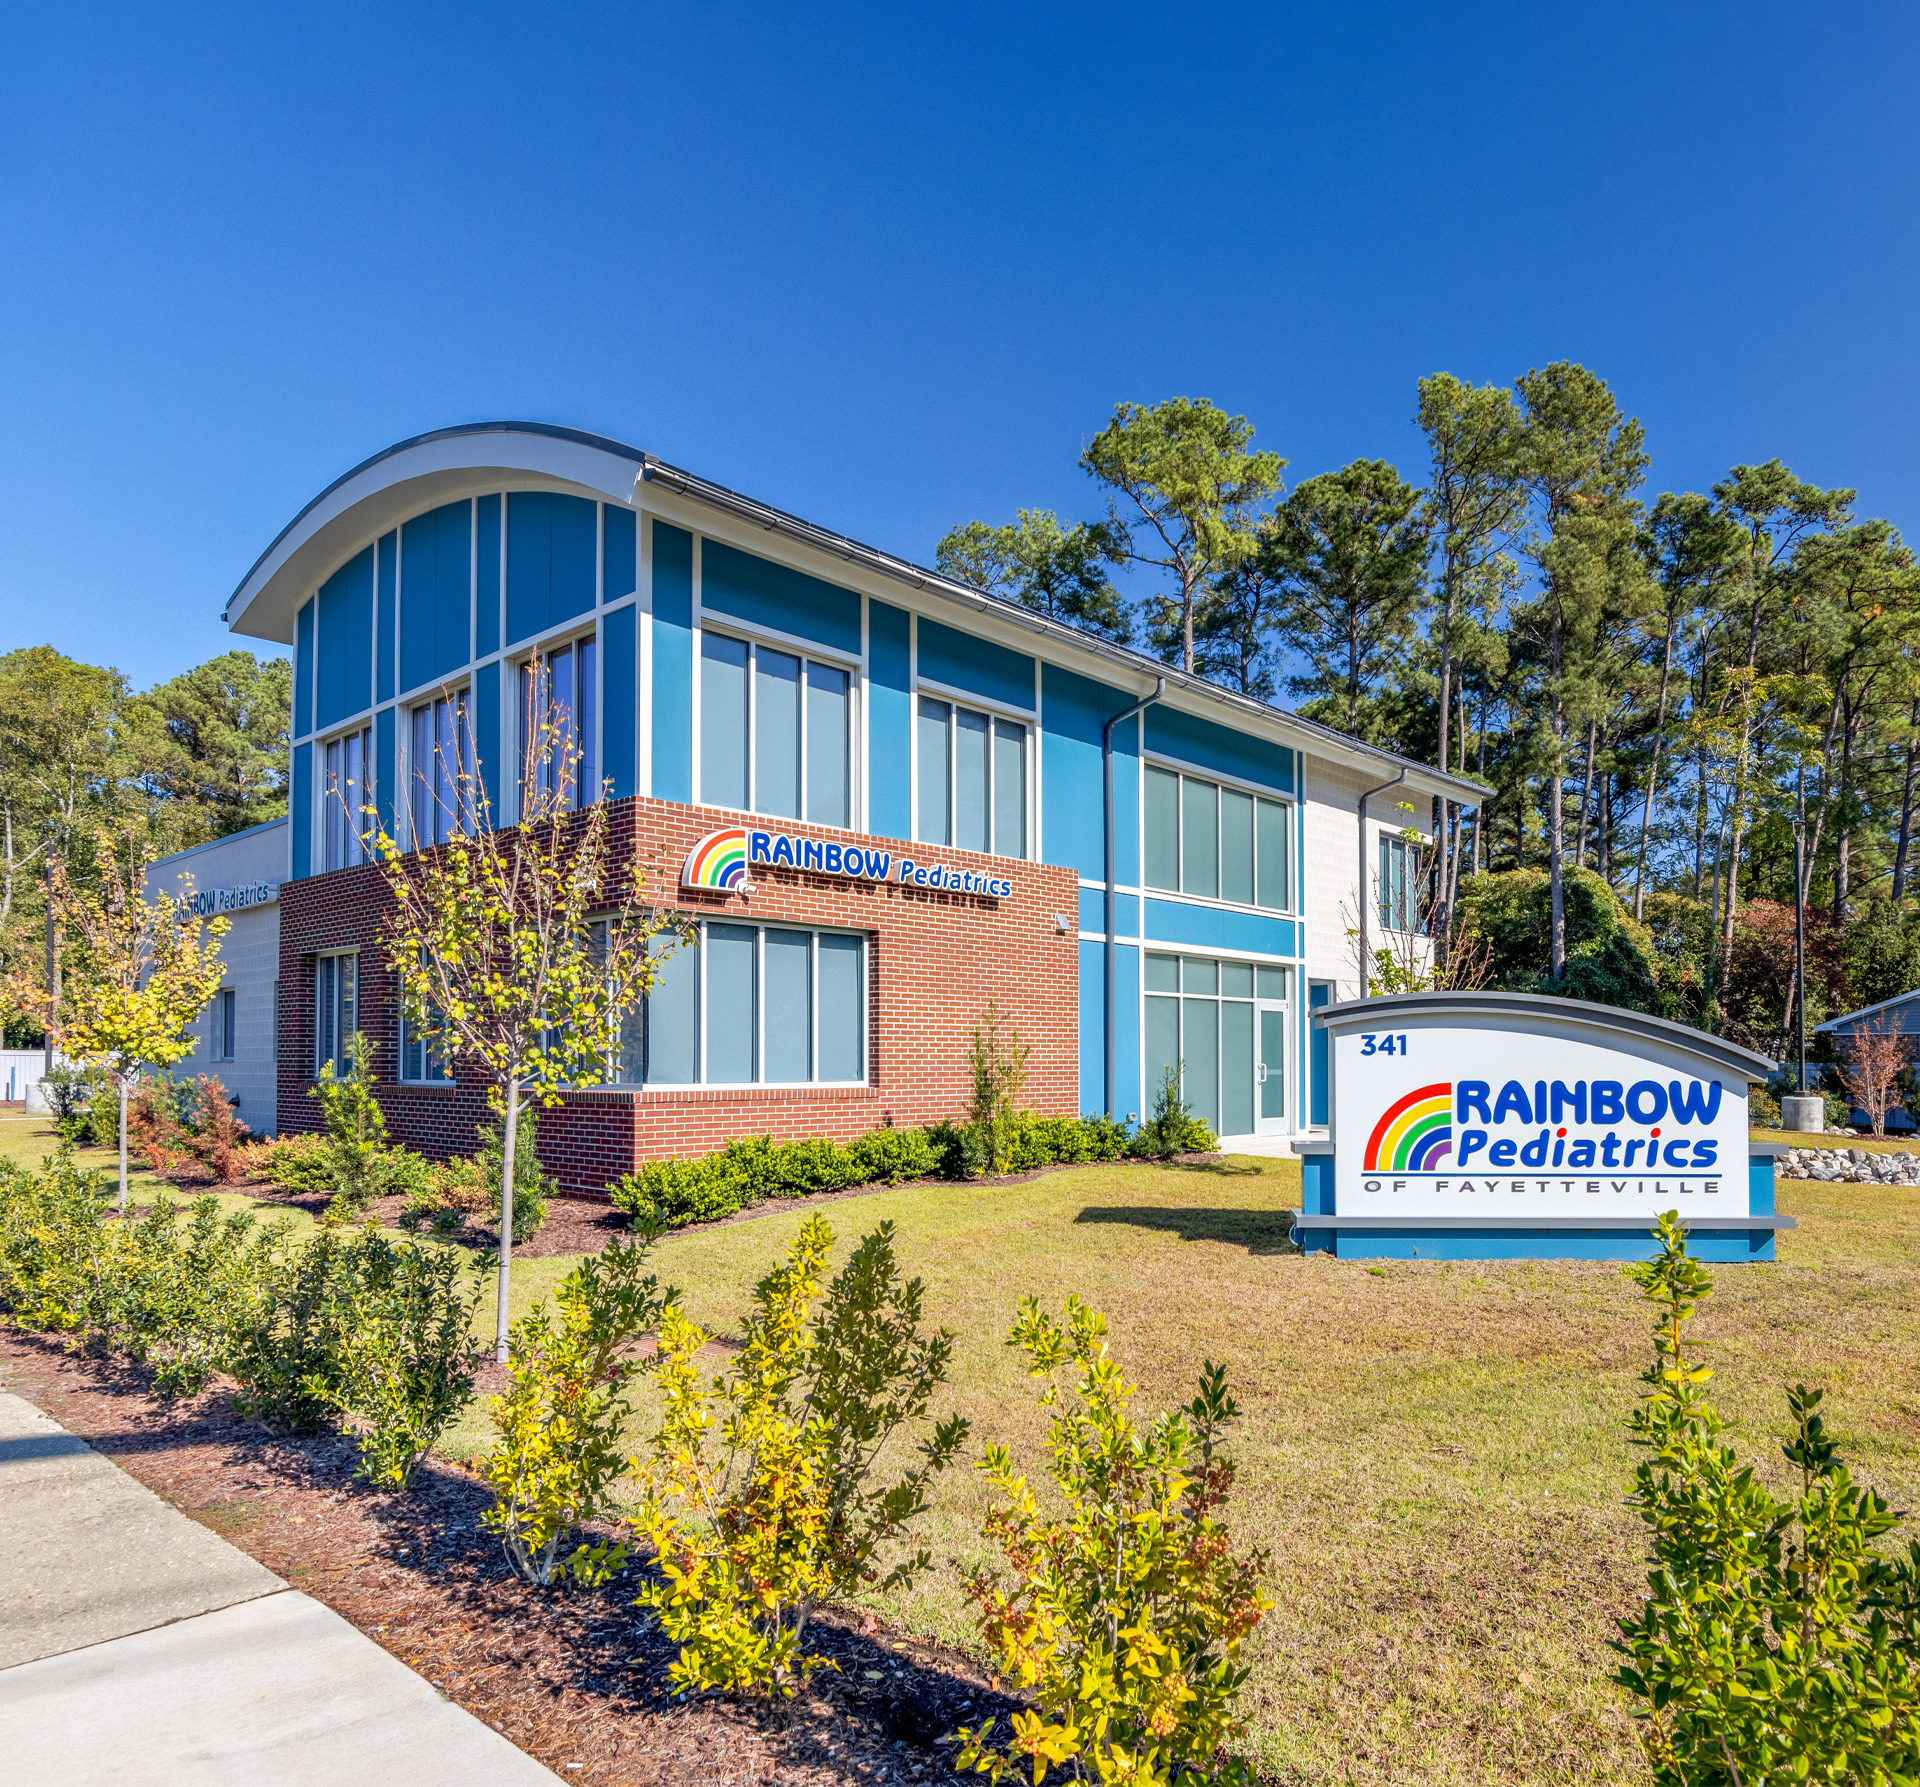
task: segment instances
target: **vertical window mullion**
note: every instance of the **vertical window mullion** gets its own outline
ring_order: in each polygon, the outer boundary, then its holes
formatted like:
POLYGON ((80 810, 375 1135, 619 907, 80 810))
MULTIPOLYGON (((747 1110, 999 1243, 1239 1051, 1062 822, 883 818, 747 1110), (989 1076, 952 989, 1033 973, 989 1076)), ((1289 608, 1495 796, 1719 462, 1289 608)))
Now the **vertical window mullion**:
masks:
POLYGON ((764 1040, 765 1032, 766 967, 766 928, 762 926, 756 929, 755 946, 755 1013, 751 1068, 752 1079, 756 1083, 764 1083, 766 1077, 764 1040))
POLYGON ((809 938, 809 1080, 817 1083, 820 1079, 819 1024, 820 990, 819 967, 819 932, 811 932, 809 938))

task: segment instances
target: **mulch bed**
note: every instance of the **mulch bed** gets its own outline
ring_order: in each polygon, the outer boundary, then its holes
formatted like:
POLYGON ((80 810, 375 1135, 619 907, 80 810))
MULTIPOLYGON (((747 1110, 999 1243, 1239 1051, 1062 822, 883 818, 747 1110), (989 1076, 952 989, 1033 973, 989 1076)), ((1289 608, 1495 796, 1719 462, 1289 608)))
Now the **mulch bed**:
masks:
POLYGON ((357 1449, 339 1434, 275 1439, 235 1414, 223 1388, 173 1403, 152 1394, 146 1372, 124 1361, 70 1355, 48 1338, 0 1328, 0 1382, 97 1447, 150 1489, 344 1617, 441 1691, 571 1783, 917 1783, 951 1775, 954 1727, 1017 1707, 956 1653, 897 1634, 867 1615, 830 1613, 810 1628, 814 1645, 835 1663, 786 1707, 671 1698, 665 1674, 675 1652, 632 1604, 631 1574, 596 1592, 520 1585, 478 1520, 492 1498, 471 1474, 433 1459, 405 1498, 373 1492, 353 1479, 357 1449))

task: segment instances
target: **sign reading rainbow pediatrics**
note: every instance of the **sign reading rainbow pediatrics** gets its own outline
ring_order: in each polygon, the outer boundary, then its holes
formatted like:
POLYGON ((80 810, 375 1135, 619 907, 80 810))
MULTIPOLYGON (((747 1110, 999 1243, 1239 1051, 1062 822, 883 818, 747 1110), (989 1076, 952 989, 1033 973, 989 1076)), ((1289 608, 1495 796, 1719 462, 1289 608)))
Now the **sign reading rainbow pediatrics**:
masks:
POLYGON ((927 861, 924 854, 913 857, 863 845, 800 837, 742 825, 715 830, 695 844, 682 866, 682 887, 733 892, 749 885, 754 864, 959 893, 1005 898, 1013 892, 1012 880, 927 861))
POLYGON ((1748 1052, 1666 1021, 1561 999, 1436 994, 1371 1000, 1328 1009, 1326 1025, 1331 1037, 1334 1212, 1341 1216, 1483 1218, 1495 1223, 1538 1217, 1651 1218, 1670 1208, 1698 1217, 1743 1217, 1749 1206, 1748 1052))

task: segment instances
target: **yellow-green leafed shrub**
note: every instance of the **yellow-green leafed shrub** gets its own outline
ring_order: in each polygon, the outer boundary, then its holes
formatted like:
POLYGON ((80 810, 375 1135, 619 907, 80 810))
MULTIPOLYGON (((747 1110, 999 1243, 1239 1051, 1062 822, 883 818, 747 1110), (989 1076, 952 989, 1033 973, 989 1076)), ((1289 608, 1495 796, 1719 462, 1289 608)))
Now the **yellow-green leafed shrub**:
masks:
POLYGON ((1250 1770, 1223 1750, 1244 1728, 1234 1703, 1248 1672, 1239 1660, 1242 1645, 1268 1605, 1256 1589, 1266 1554, 1234 1555, 1223 1517, 1235 1474, 1221 1441, 1237 1413, 1220 1366, 1204 1366, 1195 1400, 1140 1430, 1127 1412, 1134 1389, 1107 1354, 1105 1318, 1072 1297, 1062 1325, 1028 1298, 1009 1337, 1029 1355, 1031 1376, 1046 1379, 1053 1506, 1045 1508, 1002 1444, 989 1447, 981 1466, 1004 1499, 989 1510, 985 1530, 1003 1551, 1011 1576, 979 1572, 967 1584, 1002 1674, 1033 1693, 1033 1709, 1015 1714, 1003 1738, 996 1719, 962 1731, 958 1765, 998 1780, 1014 1775, 1040 1783, 1053 1768, 1077 1779, 1145 1785, 1208 1778, 1247 1782, 1250 1770))
POLYGON ((919 1461, 883 1487, 868 1481, 877 1455, 900 1426, 921 1422, 950 1367, 952 1335, 920 1333, 923 1283, 899 1277, 891 1222, 866 1236, 814 1309, 834 1235, 823 1217, 806 1222, 782 1265, 761 1282, 742 1325, 746 1344, 730 1368, 704 1383, 697 1356, 710 1337, 675 1307, 664 1312, 658 1364, 667 1413, 639 1473, 644 1496, 636 1524, 656 1550, 660 1575, 638 1597, 682 1650, 669 1675, 678 1688, 790 1696, 821 1661, 805 1649, 806 1623, 820 1602, 879 1584, 903 1585, 932 1561, 924 1549, 883 1566, 881 1550, 901 1546, 909 1523, 925 1509, 931 1484, 963 1445, 968 1425, 958 1416, 939 1423, 919 1448, 919 1461))

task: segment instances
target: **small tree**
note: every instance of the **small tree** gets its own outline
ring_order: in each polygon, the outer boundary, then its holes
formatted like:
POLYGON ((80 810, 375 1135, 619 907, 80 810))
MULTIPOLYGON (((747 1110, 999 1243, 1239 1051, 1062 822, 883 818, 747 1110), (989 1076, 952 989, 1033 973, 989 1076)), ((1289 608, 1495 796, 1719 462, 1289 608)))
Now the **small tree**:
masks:
POLYGON ((190 878, 182 894, 149 899, 143 889, 149 858, 146 840, 131 827, 122 841, 103 828, 97 838, 98 889, 76 887, 62 858, 53 863, 49 888, 57 927, 65 943, 60 994, 21 975, 12 983, 14 1000, 45 1023, 56 1046, 70 1058, 104 1069, 118 1094, 119 1208, 124 1215, 128 1204, 127 1112, 130 1093, 145 1065, 166 1066, 191 1054, 196 1043, 186 1030, 215 994, 223 977, 218 944, 231 925, 227 918, 205 918, 192 908, 190 878))
POLYGON ((973 1031, 967 1055, 972 1083, 968 1128, 983 1172, 995 1177, 1003 1176, 1010 1170, 1019 1117, 1019 1100, 1026 1084, 1031 1045, 1023 1044, 1017 1031, 1006 1025, 994 1001, 989 1000, 980 1027, 973 1031))
POLYGON ((541 694, 548 678, 538 658, 531 668, 520 763, 518 823, 496 827, 487 793, 463 748, 453 761, 415 767, 428 792, 451 801, 450 834, 440 847, 408 850, 381 829, 375 844, 394 901, 385 932, 385 956, 399 982, 407 1021, 417 1035, 433 1035, 486 1072, 504 1110, 496 1357, 507 1360, 517 1130, 523 1101, 554 1107, 568 1084, 601 1077, 624 1016, 649 989, 667 952, 656 940, 679 935, 678 922, 643 902, 641 862, 616 850, 605 802, 577 787, 581 758, 570 711, 541 694))
POLYGON ((1911 1060, 1911 1046, 1894 1012, 1883 1012, 1857 1026, 1845 1046, 1845 1060, 1838 1071, 1850 1102, 1867 1114, 1875 1138, 1884 1138, 1887 1115, 1899 1102, 1899 1080, 1911 1060))

